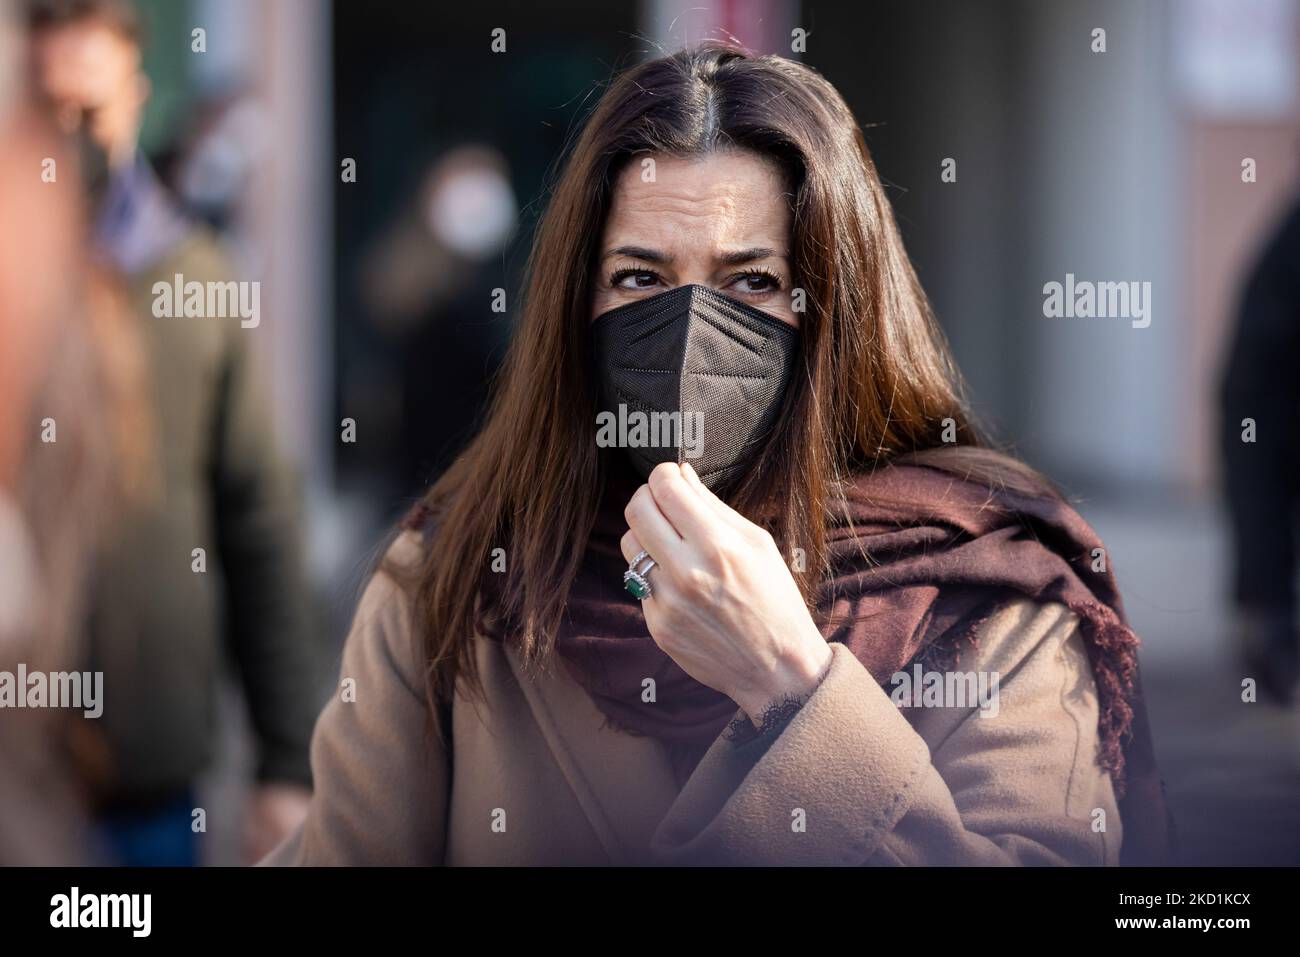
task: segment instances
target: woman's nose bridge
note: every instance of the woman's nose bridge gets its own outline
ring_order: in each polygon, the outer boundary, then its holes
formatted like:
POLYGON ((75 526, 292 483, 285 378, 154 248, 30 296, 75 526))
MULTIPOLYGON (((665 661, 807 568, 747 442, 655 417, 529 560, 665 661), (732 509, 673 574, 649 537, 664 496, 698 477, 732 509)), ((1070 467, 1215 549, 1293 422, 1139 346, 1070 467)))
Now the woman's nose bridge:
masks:
POLYGON ((676 272, 673 288, 690 285, 698 285, 716 289, 722 289, 726 277, 718 271, 707 257, 697 259, 690 257, 681 261, 676 272))

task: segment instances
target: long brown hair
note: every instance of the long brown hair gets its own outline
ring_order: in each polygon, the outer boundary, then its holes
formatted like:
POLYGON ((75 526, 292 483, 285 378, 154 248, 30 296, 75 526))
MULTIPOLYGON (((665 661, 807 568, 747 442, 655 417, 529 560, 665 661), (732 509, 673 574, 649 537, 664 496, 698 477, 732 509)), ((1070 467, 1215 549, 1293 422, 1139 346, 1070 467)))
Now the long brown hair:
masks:
POLYGON ((415 631, 427 657, 429 694, 434 703, 450 701, 459 680, 481 693, 471 639, 487 613, 511 622, 511 641, 531 667, 546 659, 595 516, 604 478, 594 435, 596 400, 588 353, 589 281, 616 176, 631 158, 655 154, 693 156, 724 148, 749 150, 779 163, 792 190, 794 278, 807 297, 801 324, 801 357, 779 422, 756 467, 728 497, 734 508, 765 525, 784 549, 803 547, 806 571, 792 572, 810 604, 824 564, 826 527, 847 477, 902 455, 920 453, 933 462, 1004 484, 1039 486, 1031 470, 988 450, 967 409, 958 372, 906 254, 889 204, 856 121, 838 92, 812 69, 781 57, 752 55, 734 46, 711 43, 643 63, 619 76, 601 98, 567 157, 533 245, 520 321, 482 429, 468 448, 428 492, 423 504, 430 519, 426 555, 413 579, 415 631), (504 549, 507 570, 489 603, 483 581, 495 549, 504 549))

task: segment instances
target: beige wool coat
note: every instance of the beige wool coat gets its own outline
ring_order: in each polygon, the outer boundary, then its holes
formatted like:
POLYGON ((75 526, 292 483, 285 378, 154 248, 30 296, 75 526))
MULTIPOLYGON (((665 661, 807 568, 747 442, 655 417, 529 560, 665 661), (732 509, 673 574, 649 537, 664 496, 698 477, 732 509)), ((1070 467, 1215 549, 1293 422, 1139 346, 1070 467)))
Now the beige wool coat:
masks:
MULTIPOLYGON (((588 694, 557 664, 540 680, 525 680, 513 650, 479 638, 477 654, 487 697, 486 707, 458 697, 453 703, 451 748, 440 746, 430 730, 420 662, 406 595, 381 571, 365 590, 343 653, 340 682, 351 677, 355 694, 337 693, 318 719, 311 748, 315 791, 306 821, 263 864, 636 865, 640 864, 1117 865, 1123 832, 1110 777, 1097 763, 1098 696, 1075 615, 1062 605, 1013 601, 991 616, 958 668, 999 674, 997 715, 981 717, 977 708, 899 708, 847 648, 835 643, 829 673, 800 710, 776 735, 742 746, 720 735, 685 781, 677 780, 663 743, 610 728, 588 694)), ((413 561, 421 545, 408 531, 389 550, 395 561, 413 561)))

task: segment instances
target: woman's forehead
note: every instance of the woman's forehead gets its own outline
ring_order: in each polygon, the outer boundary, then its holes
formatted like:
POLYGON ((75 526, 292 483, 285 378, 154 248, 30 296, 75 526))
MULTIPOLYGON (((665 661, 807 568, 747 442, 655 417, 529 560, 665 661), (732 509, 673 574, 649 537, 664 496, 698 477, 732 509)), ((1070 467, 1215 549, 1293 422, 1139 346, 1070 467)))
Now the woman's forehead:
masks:
POLYGON ((659 244, 745 248, 768 246, 784 252, 791 217, 780 169, 774 162, 748 151, 729 150, 698 157, 651 156, 632 160, 616 181, 605 227, 604 254, 613 247, 633 243, 640 246, 659 244))

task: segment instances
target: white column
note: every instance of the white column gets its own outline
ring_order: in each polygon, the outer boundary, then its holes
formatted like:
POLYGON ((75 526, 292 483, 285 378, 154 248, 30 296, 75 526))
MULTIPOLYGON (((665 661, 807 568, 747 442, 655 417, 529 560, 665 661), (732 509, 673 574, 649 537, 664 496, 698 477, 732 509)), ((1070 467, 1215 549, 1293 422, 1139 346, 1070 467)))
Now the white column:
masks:
POLYGON ((286 451, 301 465, 312 497, 324 492, 331 477, 332 453, 330 416, 333 361, 332 293, 331 289, 333 188, 338 169, 331 138, 331 5, 317 0, 280 0, 258 6, 263 51, 259 59, 259 90, 271 123, 266 161, 253 212, 264 257, 263 328, 256 331, 271 340, 264 359, 270 379, 276 423, 286 451))

